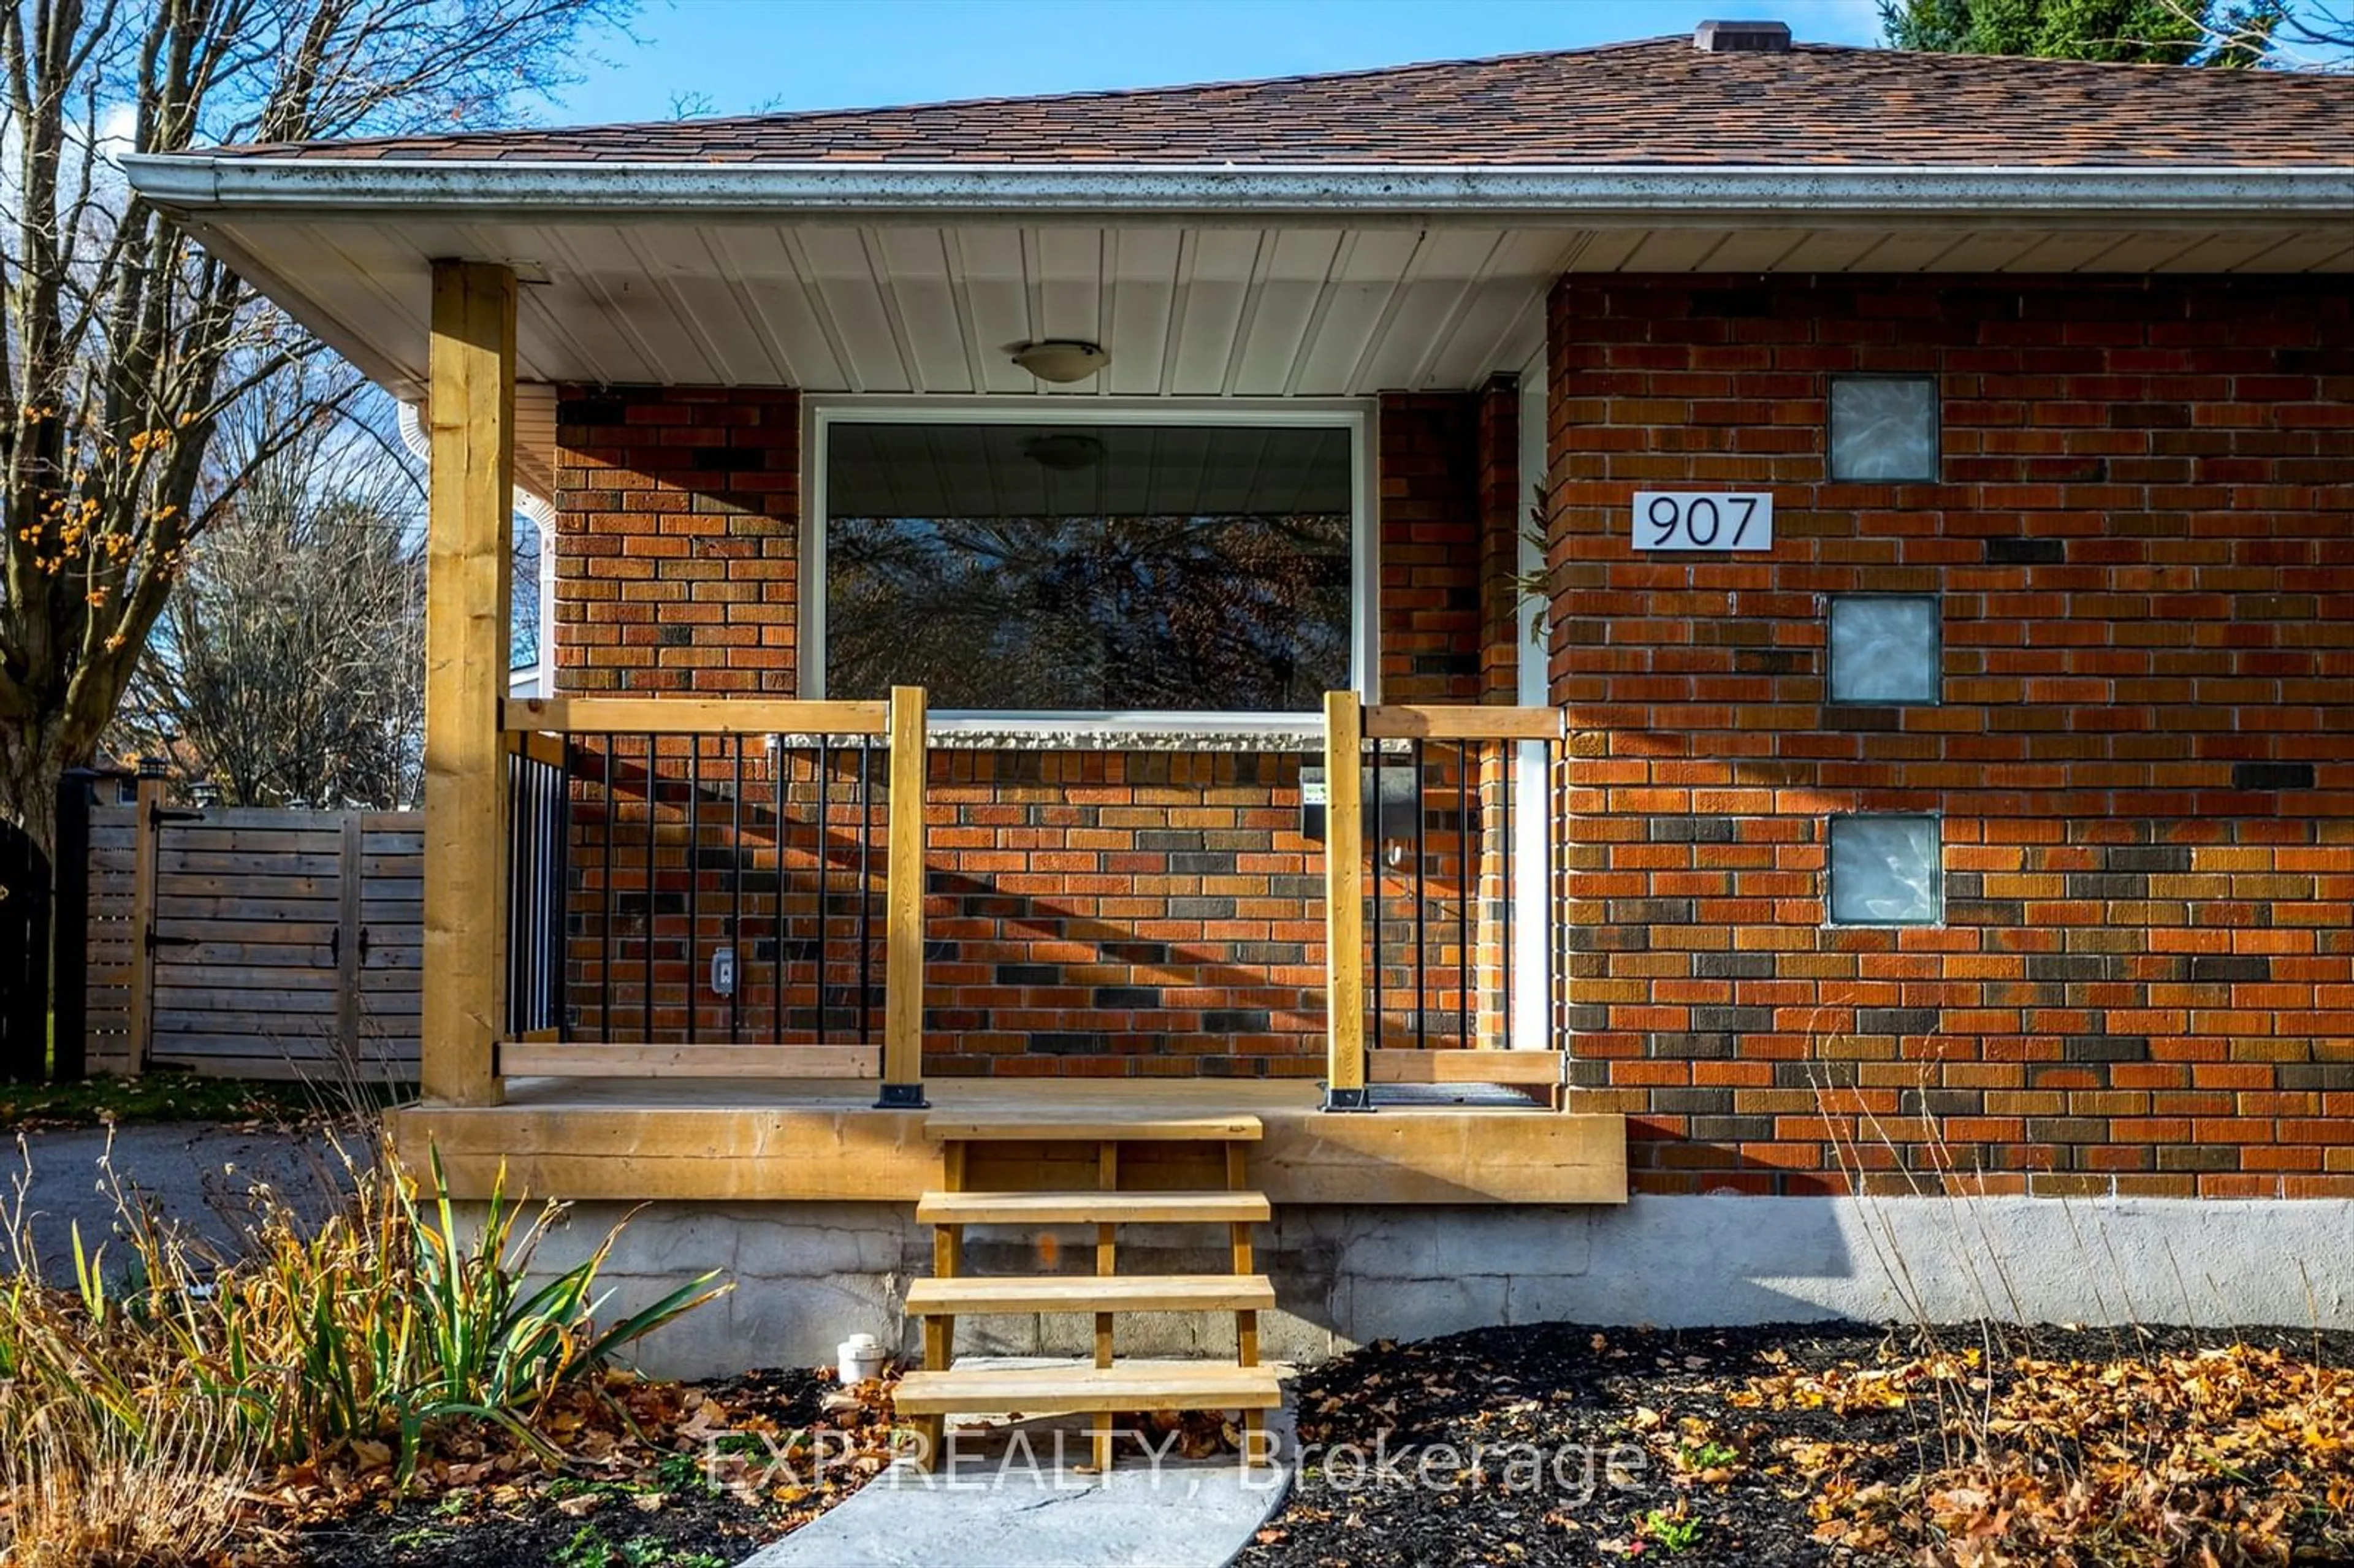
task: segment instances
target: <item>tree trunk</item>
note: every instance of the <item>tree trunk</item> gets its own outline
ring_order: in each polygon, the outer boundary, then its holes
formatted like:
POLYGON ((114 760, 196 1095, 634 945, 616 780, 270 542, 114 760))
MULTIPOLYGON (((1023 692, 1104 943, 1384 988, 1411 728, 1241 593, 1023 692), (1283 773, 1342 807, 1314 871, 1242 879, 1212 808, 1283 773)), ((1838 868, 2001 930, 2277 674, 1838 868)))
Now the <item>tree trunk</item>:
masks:
POLYGON ((61 775, 65 768, 90 763, 91 755, 69 756, 64 736, 63 721, 0 724, 0 819, 20 825, 46 858, 54 858, 57 828, 56 801, 61 775))

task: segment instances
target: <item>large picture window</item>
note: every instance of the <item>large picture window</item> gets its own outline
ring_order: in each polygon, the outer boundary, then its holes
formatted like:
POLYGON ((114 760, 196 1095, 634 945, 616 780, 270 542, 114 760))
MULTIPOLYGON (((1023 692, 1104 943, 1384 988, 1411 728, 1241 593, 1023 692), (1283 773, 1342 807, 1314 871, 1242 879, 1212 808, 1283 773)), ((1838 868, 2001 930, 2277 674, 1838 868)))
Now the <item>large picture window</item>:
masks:
POLYGON ((1320 711, 1324 692, 1351 685, 1354 662, 1358 492, 1355 420, 1343 416, 1332 423, 1151 423, 1102 418, 1020 422, 837 418, 823 420, 822 670, 828 697, 876 697, 896 683, 926 686, 933 710, 1033 715, 1302 714, 1320 711))

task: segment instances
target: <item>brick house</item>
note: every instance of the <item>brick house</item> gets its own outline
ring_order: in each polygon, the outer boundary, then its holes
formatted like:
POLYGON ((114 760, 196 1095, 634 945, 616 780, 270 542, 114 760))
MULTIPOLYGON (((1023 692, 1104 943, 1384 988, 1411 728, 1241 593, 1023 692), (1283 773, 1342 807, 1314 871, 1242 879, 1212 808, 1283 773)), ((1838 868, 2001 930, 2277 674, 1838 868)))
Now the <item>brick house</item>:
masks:
MULTIPOLYGON (((891 1330, 924 1263, 907 1205, 979 1170, 991 1115, 1077 1129, 1187 1107, 1252 1126, 1230 1174, 1273 1203, 1271 1321, 1288 1350, 1517 1317, 1702 1319, 1891 1310, 1854 1196, 1963 1192, 2023 1256, 2024 1310, 2098 1317, 2106 1270, 2177 1317, 2354 1319, 2354 1278, 2297 1272, 2354 1218, 2354 80, 1806 47, 1769 24, 1716 24, 1686 39, 1256 83, 666 124, 401 138, 134 160, 133 183, 427 419, 434 441, 434 694, 425 1104, 396 1118, 476 1196, 502 1160, 540 1192, 788 1228, 855 1204, 854 1256, 731 1254, 753 1281, 707 1361, 747 1330, 806 1356, 860 1315, 891 1330), (554 507, 553 694, 498 710, 509 485, 554 507)), ((1895 1202, 1882 1223, 1933 1248, 1943 1205, 1895 1202)), ((1935 1309, 1978 1309, 1940 1278, 1935 1309)))

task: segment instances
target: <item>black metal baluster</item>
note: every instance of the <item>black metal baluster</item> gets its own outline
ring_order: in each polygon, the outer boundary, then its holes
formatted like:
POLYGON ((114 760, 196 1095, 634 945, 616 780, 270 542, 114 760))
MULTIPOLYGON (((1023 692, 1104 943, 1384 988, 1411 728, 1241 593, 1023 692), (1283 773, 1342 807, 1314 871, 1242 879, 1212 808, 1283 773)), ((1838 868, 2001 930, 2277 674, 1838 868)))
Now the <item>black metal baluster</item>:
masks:
POLYGON ((1475 969, 1471 946, 1470 904, 1477 889, 1477 871, 1471 857, 1468 741, 1458 739, 1455 745, 1458 777, 1458 1044, 1466 1048, 1475 1044, 1471 1003, 1475 969))
POLYGON ((538 866, 537 839, 541 830, 535 778, 536 766, 526 756, 513 756, 514 786, 510 805, 510 900, 507 910, 507 956, 511 979, 507 1005, 509 1025, 514 1032, 535 1028, 536 967, 537 948, 535 928, 538 866))
POLYGON ((1414 971, 1416 1005, 1415 1035, 1416 1049, 1427 1047, 1427 936, 1426 931, 1427 896, 1426 814, 1426 764, 1424 739, 1417 737, 1411 744, 1414 793, 1414 837, 1415 868, 1412 881, 1415 943, 1414 971))
POLYGON ((558 801, 558 831, 557 842, 556 907, 551 923, 557 949, 552 969, 551 998, 559 1042, 569 1042, 573 1029, 569 1004, 570 856, 572 832, 572 802, 575 752, 571 736, 562 736, 558 801))
POLYGON ((502 1035, 515 1033, 521 1004, 520 990, 516 982, 528 960, 522 944, 513 938, 528 914, 519 898, 522 885, 521 866, 526 856, 528 824, 524 810, 522 759, 518 754, 508 753, 504 766, 509 830, 504 871, 509 933, 506 1013, 500 1025, 502 1035))
POLYGON ((858 773, 858 794, 860 827, 858 865, 860 897, 857 939, 859 948, 858 1043, 863 1046, 870 1044, 871 982, 872 948, 871 935, 873 895, 871 874, 872 824, 871 768, 872 736, 860 736, 858 773))
POLYGON ((551 1026, 547 973, 552 952, 548 928, 549 888, 553 867, 553 847, 549 841, 555 825, 555 803, 548 785, 552 766, 536 760, 533 764, 533 889, 531 897, 533 973, 533 1028, 541 1030, 551 1026))
POLYGON ((699 735, 690 736, 690 761, 687 802, 687 832, 684 855, 687 879, 687 920, 685 1010, 686 1042, 691 1044, 696 1044, 698 1033, 699 992, 698 987, 699 919, 701 781, 700 758, 703 737, 699 735))
POLYGON ((511 806, 510 832, 513 844, 509 916, 511 977, 509 1016, 511 1028, 519 1032, 536 1028, 538 984, 538 852, 543 825, 537 789, 537 766, 525 754, 514 756, 514 800, 511 806))
POLYGON ((544 779, 546 799, 545 823, 547 835, 543 853, 546 885, 543 895, 545 969, 542 977, 546 1006, 541 1027, 556 1031, 562 1039, 562 977, 565 951, 566 901, 564 881, 565 846, 563 840, 568 803, 564 797, 567 787, 560 739, 559 760, 546 767, 544 779))
POLYGON ((544 1028, 542 996, 544 967, 544 889, 546 872, 545 838, 548 821, 544 786, 545 765, 525 758, 519 771, 526 799, 529 842, 525 849, 525 879, 521 916, 529 923, 523 948, 531 971, 522 993, 526 1000, 525 1028, 544 1028))
POLYGON ((529 959, 522 943, 513 939, 528 912, 521 900, 522 865, 527 855, 528 822, 525 810, 523 760, 519 754, 510 753, 505 757, 505 786, 508 798, 509 829, 504 872, 509 937, 506 1013, 500 1026, 503 1033, 515 1033, 522 1001, 518 980, 529 959))
POLYGON ((528 971, 519 993, 525 1000, 525 1017, 517 1022, 520 1028, 535 1029, 543 1026, 539 1003, 543 927, 540 903, 546 873, 544 842, 546 821, 541 782, 544 766, 525 756, 519 756, 517 779, 522 788, 524 818, 529 837, 523 848, 521 906, 511 906, 510 929, 516 916, 527 923, 520 945, 528 971))
POLYGON ((642 1040, 647 1044, 654 1043, 655 929, 656 825, 658 788, 656 774, 657 736, 645 735, 646 751, 642 791, 646 812, 646 828, 644 870, 642 1040))
POLYGON ((830 1010, 828 990, 831 930, 830 911, 830 852, 828 810, 830 799, 831 735, 821 731, 817 738, 816 765, 818 790, 816 847, 818 857, 818 912, 816 991, 817 1043, 821 1047, 828 1044, 830 1010))
POLYGON ((728 1037, 731 1044, 738 1042, 740 1032, 740 1003, 748 965, 742 939, 743 850, 742 801, 744 780, 744 736, 739 733, 732 737, 731 823, 728 859, 731 888, 728 935, 731 968, 728 999, 728 1037))
POLYGON ((600 928, 600 999, 599 1017, 599 1038, 610 1044, 614 1039, 612 1012, 614 951, 614 929, 617 920, 617 894, 615 885, 615 844, 618 824, 613 783, 618 763, 618 736, 609 731, 602 736, 602 885, 604 906, 600 928))
POLYGON ((533 966, 532 982, 528 993, 532 999, 531 1028, 546 1028, 546 903, 550 858, 546 839, 552 824, 552 806, 546 786, 547 765, 535 761, 529 767, 532 835, 528 914, 532 926, 529 950, 533 966))

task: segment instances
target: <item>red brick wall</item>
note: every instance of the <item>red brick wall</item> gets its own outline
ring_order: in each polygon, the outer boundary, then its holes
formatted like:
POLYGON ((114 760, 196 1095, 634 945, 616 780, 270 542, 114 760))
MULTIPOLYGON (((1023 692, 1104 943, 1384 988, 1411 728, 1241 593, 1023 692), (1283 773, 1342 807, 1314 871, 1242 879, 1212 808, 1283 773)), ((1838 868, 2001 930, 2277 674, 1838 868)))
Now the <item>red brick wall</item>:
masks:
POLYGON ((1386 395, 1381 401, 1377 423, 1380 542, 1380 690, 1383 700, 1396 703, 1477 702, 1479 691, 1481 588, 1481 506, 1479 402, 1473 394, 1386 395))
MULTIPOLYGON (((1317 1075, 1323 1064, 1321 854, 1297 833, 1299 754, 938 752, 930 769, 928 1070, 948 1075, 1317 1075)), ((796 394, 705 388, 567 389, 559 406, 558 685, 567 692, 795 692, 799 416, 796 394)), ((1376 418, 1382 675, 1390 701, 1475 702, 1482 685, 1483 532, 1500 453, 1476 394, 1384 397, 1376 418)), ((655 1039, 683 1039, 685 1000, 726 932, 709 912, 726 906, 725 803, 705 800, 696 873, 686 872, 684 790, 673 786, 658 805, 652 901, 634 847, 615 864, 615 1026, 630 1037, 644 1033, 643 956, 652 948, 655 1039), (685 888, 699 885, 703 916, 690 939, 685 888)), ((773 843, 746 851, 761 887, 745 946, 748 1027, 764 1038, 780 1001, 763 964, 776 949, 762 920, 779 876, 787 896, 786 1035, 793 1039, 807 937, 790 916, 811 898, 812 826, 779 819, 773 843)), ((607 904, 600 884, 581 893, 577 952, 595 953, 607 904)), ((618 842, 642 845, 646 808, 620 792, 613 807, 618 842)), ((1457 853, 1442 831, 1429 845, 1441 896, 1453 897, 1457 853)), ((1434 941, 1433 1005, 1450 1004, 1454 959, 1434 941)), ((576 867, 591 883, 604 875, 600 840, 576 844, 576 867)), ((575 994, 603 1001, 600 978, 577 966, 575 994)), ((702 999, 705 1035, 726 1012, 702 999)))
POLYGON ((930 787, 928 1072, 1006 1075, 1316 1075, 1323 1063, 1321 852, 1298 834, 1299 756, 1270 753, 943 751, 935 755, 930 787))
POLYGON ((562 690, 580 694, 684 692, 794 694, 800 433, 800 395, 789 390, 742 388, 572 388, 560 391, 556 471, 557 512, 557 679, 562 690))
POLYGON ((1566 280, 1551 301, 1553 689, 1575 727, 1572 1020, 1590 1104, 1625 1108, 1643 1190, 1844 1191, 1840 1146, 1883 1188, 1955 1169, 1999 1192, 2354 1195, 2354 320, 2341 280, 1790 278, 1566 280), (1946 921, 1940 929, 1834 929, 1824 925, 1825 818, 1850 810, 1944 812, 1946 921), (1824 706, 1822 595, 1853 589, 1943 594, 1945 705, 1852 711, 1824 706), (1942 481, 1890 487, 1826 481, 1826 376, 1842 371, 1934 374, 1943 397, 1942 481), (1631 492, 1676 487, 1772 489, 1777 541, 1771 556, 1643 556, 1628 543, 1631 492))
POLYGON ((1522 636, 1520 628, 1522 596, 1518 577, 1522 533, 1526 524, 1532 499, 1523 489, 1520 458, 1521 389, 1517 376, 1499 376, 1478 394, 1478 441, 1479 504, 1481 701, 1510 705, 1518 702, 1522 636))

